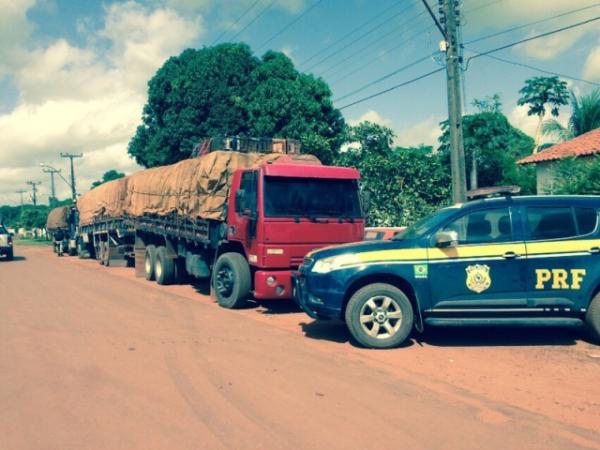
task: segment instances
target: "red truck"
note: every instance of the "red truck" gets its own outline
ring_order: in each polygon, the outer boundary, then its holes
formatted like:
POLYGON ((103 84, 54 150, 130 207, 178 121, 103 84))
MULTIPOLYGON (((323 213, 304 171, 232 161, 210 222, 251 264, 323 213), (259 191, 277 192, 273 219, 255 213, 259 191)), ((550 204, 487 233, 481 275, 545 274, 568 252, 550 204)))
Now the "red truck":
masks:
POLYGON ((251 295, 259 299, 292 298, 291 274, 298 268, 307 253, 317 248, 336 244, 361 241, 364 234, 364 221, 359 192, 359 172, 352 168, 325 166, 302 155, 264 154, 253 163, 237 152, 218 151, 200 157, 202 167, 212 167, 225 158, 237 157, 234 170, 220 170, 200 176, 198 172, 206 169, 186 167, 191 163, 181 162, 176 165, 143 171, 126 179, 113 182, 121 191, 106 196, 120 199, 124 206, 111 209, 110 203, 97 214, 83 213, 87 201, 84 195, 79 201, 81 219, 79 229, 80 251, 94 255, 107 265, 129 258, 134 259, 138 274, 161 284, 175 283, 187 274, 201 279, 209 277, 218 303, 225 308, 240 308, 251 295), (210 186, 213 177, 224 187, 191 201, 184 185, 190 184, 210 186), (167 179, 180 180, 175 188, 161 186, 167 179), (186 197, 186 205, 176 204, 172 195, 186 197), (196 181, 185 181, 184 171, 190 172, 196 181), (219 198, 219 194, 225 196, 217 206, 206 207, 219 198), (163 203, 158 202, 157 195, 165 195, 163 203))

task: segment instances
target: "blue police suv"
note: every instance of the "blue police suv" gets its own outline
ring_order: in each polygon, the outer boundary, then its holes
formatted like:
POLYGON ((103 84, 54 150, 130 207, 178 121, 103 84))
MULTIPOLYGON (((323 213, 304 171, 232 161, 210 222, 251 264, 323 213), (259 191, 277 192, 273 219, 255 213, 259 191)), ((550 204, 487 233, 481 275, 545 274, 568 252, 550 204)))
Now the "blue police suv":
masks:
POLYGON ((365 347, 386 348, 397 346, 407 339, 414 327, 422 332, 425 325, 567 325, 586 323, 596 341, 600 340, 600 196, 506 196, 476 200, 442 209, 418 222, 390 241, 366 242, 320 249, 307 255, 294 280, 296 302, 312 318, 342 318, 354 338, 365 347))

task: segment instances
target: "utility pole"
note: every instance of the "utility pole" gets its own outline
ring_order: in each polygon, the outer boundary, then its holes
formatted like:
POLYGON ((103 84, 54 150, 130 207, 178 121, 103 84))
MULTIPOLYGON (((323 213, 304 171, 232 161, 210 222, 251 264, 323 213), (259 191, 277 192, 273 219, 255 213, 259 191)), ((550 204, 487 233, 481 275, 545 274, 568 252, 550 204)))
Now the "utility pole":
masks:
POLYGON ((71 182, 72 196, 73 200, 75 203, 77 199, 76 192, 76 188, 75 181, 74 168, 73 159, 76 158, 80 158, 84 155, 82 154, 62 153, 61 151, 60 155, 61 157, 70 159, 71 178, 71 182))
POLYGON ((439 0, 440 21, 444 27, 445 41, 442 42, 441 48, 446 54, 448 113, 449 117, 448 122, 450 139, 452 186, 453 202, 460 203, 466 201, 466 176, 462 121, 461 94, 461 43, 459 39, 458 27, 460 26, 459 0, 439 0))
POLYGON ((49 203, 50 207, 53 207, 56 203, 57 199, 56 199, 54 174, 60 174, 60 170, 55 169, 48 167, 44 167, 43 170, 44 173, 49 173, 51 177, 51 195, 49 199, 49 203))
POLYGON ((41 182, 37 181, 38 182, 31 181, 27 181, 27 185, 28 184, 32 186, 32 190, 33 196, 32 194, 33 205, 34 207, 37 206, 37 186, 41 184, 41 182))

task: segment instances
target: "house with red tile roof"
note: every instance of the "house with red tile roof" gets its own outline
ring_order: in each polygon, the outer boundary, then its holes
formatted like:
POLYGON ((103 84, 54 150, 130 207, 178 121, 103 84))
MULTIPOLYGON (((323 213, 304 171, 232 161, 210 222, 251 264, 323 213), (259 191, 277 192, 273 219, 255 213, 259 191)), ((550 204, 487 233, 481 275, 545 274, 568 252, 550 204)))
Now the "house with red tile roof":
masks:
POLYGON ((572 158, 576 158, 583 161, 600 154, 600 128, 591 131, 565 142, 551 146, 538 153, 533 154, 517 162, 519 164, 535 164, 536 168, 537 188, 538 194, 552 194, 554 186, 557 167, 561 160, 572 158))

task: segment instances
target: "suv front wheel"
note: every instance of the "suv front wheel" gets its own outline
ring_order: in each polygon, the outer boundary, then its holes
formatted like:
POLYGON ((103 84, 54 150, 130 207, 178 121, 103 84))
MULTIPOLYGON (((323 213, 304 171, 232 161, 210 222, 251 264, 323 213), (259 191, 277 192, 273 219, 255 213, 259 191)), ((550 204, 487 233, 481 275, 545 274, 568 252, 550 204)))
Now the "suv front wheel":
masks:
POLYGON ((348 328, 353 337, 363 346, 371 348, 390 348, 398 346, 406 340, 412 331, 414 320, 414 312, 410 300, 402 291, 393 285, 382 283, 374 283, 366 286, 358 290, 351 298, 348 303, 345 314, 345 320, 348 328))
POLYGON ((598 293, 591 301, 586 314, 586 322, 591 333, 595 343, 600 344, 600 293, 598 293))

